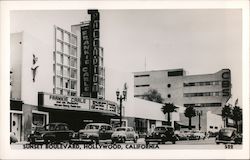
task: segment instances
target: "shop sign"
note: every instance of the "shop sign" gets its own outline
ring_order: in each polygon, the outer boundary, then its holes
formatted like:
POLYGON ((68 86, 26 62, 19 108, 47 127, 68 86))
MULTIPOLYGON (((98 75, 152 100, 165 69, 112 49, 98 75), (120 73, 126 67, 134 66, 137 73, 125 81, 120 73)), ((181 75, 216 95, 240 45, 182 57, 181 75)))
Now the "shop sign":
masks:
POLYGON ((44 94, 44 103, 43 105, 47 107, 58 107, 68 109, 76 109, 74 108, 80 109, 89 110, 89 100, 85 98, 81 97, 76 97, 66 96, 50 94, 44 94))
POLYGON ((105 100, 96 99, 85 97, 66 96, 62 95, 52 94, 41 92, 39 92, 38 95, 38 106, 42 106, 43 107, 60 109, 77 110, 91 111, 110 112, 114 114, 118 114, 119 113, 118 106, 115 102, 113 102, 105 100))

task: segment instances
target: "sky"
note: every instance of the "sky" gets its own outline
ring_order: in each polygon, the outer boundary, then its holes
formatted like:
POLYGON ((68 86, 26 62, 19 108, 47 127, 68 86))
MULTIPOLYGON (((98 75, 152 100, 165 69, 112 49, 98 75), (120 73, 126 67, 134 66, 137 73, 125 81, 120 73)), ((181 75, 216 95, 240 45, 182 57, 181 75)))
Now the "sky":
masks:
MULTIPOLYGON (((232 96, 231 103, 234 104, 235 99, 238 97, 240 106, 242 102, 242 53, 241 14, 241 10, 230 9, 222 9, 218 10, 214 9, 205 10, 181 9, 173 9, 155 10, 151 10, 100 10, 100 43, 104 50, 104 64, 107 69, 113 69, 120 72, 131 72, 182 68, 186 71, 188 75, 201 74, 209 74, 214 73, 224 68, 231 68, 232 78, 232 96)), ((79 22, 89 20, 89 16, 87 15, 87 11, 81 11, 76 10, 72 11, 16 11, 11 13, 11 32, 18 32, 23 27, 30 25, 35 27, 41 23, 49 25, 53 23, 67 30, 70 30, 70 25, 75 24, 79 24, 79 22)))

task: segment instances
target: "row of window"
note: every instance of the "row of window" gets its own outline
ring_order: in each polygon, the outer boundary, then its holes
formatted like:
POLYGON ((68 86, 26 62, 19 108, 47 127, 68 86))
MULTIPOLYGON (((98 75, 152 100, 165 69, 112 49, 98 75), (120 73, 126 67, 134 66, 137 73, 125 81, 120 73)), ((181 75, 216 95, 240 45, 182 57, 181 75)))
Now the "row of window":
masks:
POLYGON ((194 104, 184 104, 184 107, 191 107, 189 106, 196 107, 219 107, 223 104, 221 103, 196 103, 194 104))
POLYGON ((72 78, 76 79, 77 77, 77 70, 75 69, 69 68, 64 66, 58 65, 56 65, 56 74, 60 76, 62 76, 68 78, 72 78))
POLYGON ((56 46, 56 50, 59 52, 61 52, 67 55, 68 55, 76 56, 77 50, 76 52, 77 48, 74 46, 72 46, 68 44, 64 43, 60 41, 57 41, 56 46))
POLYGON ((149 77, 151 75, 147 74, 145 75, 134 75, 135 78, 140 77, 149 77))
POLYGON ((222 83, 219 81, 207 81, 205 82, 196 82, 184 83, 183 85, 184 87, 197 86, 204 86, 215 85, 219 85, 222 83))
POLYGON ((57 88, 56 90, 54 87, 53 92, 56 94, 58 94, 71 96, 75 96, 78 94, 74 91, 70 91, 66 89, 61 89, 57 88))
POLYGON ((151 85, 147 84, 143 84, 145 85, 135 85, 135 87, 149 87, 151 85))
POLYGON ((74 35, 58 27, 56 29, 56 37, 61 40, 65 42, 70 43, 76 45, 77 43, 77 37, 74 35))
POLYGON ((201 93, 184 93, 184 97, 194 97, 209 96, 222 96, 222 92, 203 92, 201 93))
POLYGON ((72 57, 64 56, 66 55, 56 54, 56 58, 54 55, 54 61, 55 59, 58 64, 62 64, 67 66, 77 68, 77 59, 72 57))
POLYGON ((69 89, 76 90, 76 85, 77 85, 76 81, 67 79, 65 78, 60 77, 56 77, 56 81, 54 77, 54 86, 56 82, 56 86, 60 88, 69 89))

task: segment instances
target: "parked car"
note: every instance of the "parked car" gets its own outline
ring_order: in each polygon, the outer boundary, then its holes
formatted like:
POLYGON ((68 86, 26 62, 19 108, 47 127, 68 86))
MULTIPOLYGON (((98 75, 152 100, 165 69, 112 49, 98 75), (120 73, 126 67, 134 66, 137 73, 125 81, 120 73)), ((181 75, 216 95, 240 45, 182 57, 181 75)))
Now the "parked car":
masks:
POLYGON ((68 125, 65 123, 50 123, 42 127, 36 127, 33 133, 28 136, 28 141, 31 143, 40 143, 38 142, 45 143, 57 143, 65 141, 70 141, 70 140, 72 137, 74 132, 73 131, 69 129, 68 125))
POLYGON ((205 133, 201 131, 197 130, 192 130, 190 135, 189 138, 190 139, 200 140, 201 139, 205 139, 205 133))
POLYGON ((223 128, 221 129, 220 130, 217 136, 216 137, 216 144, 223 143, 229 143, 238 144, 242 144, 242 135, 236 132, 238 131, 234 128, 223 128))
POLYGON ((137 143, 137 138, 138 140, 139 136, 134 130, 132 127, 118 127, 118 129, 117 127, 111 137, 112 138, 112 142, 114 143, 116 142, 120 142, 124 143, 126 141, 134 141, 134 143, 137 143))
POLYGON ((174 144, 175 144, 175 143, 177 139, 177 138, 174 133, 174 128, 170 126, 157 126, 159 127, 155 127, 154 131, 149 135, 147 135, 145 139, 146 145, 147 145, 151 142, 155 142, 164 144, 165 142, 170 141, 174 144))
POLYGON ((94 143, 98 144, 101 142, 99 141, 106 142, 112 142, 111 137, 111 136, 113 133, 113 131, 111 125, 104 123, 90 123, 86 125, 85 129, 83 129, 79 130, 78 134, 75 138, 71 140, 71 142, 75 143, 79 142, 78 143, 82 142, 85 143, 94 143))
POLYGON ((191 134, 190 130, 179 130, 181 131, 176 131, 175 134, 178 140, 189 140, 189 138, 191 135, 191 134))
POLYGON ((18 142, 18 140, 15 134, 16 133, 10 132, 10 144, 18 142))

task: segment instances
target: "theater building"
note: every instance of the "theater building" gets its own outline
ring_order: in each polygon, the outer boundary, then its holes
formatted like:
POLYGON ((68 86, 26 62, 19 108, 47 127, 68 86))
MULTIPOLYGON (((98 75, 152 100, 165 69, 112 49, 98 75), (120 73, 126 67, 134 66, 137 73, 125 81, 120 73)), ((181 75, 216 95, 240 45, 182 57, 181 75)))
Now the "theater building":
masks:
MULTIPOLYGON (((119 108, 115 102, 105 100, 104 87, 104 72, 99 72, 103 69, 103 57, 101 57, 103 49, 99 46, 99 36, 90 37, 88 42, 90 50, 88 51, 90 59, 82 59, 83 55, 83 47, 87 42, 83 40, 82 36, 77 35, 70 30, 65 29, 56 25, 56 21, 51 21, 47 23, 40 23, 36 26, 31 20, 23 25, 17 30, 21 32, 14 32, 10 34, 11 58, 10 68, 11 72, 10 111, 10 129, 17 136, 19 141, 26 140, 28 136, 36 126, 43 126, 50 122, 63 122, 69 124, 70 128, 76 131, 83 128, 87 123, 94 122, 99 122, 110 123, 110 119, 115 119, 119 117, 119 108), (83 77, 88 73, 88 77, 83 77), (94 42, 95 40, 95 44, 89 44, 94 42), (83 68, 87 66, 87 70, 83 68)), ((90 24, 94 23, 93 16, 96 12, 89 12, 91 17, 90 24)), ((71 28, 70 23, 68 28, 71 28)))
MULTIPOLYGON (((182 106, 186 107, 193 106, 197 112, 197 115, 201 114, 200 119, 198 116, 194 117, 192 123, 196 129, 199 129, 199 118, 200 120, 201 130, 207 131, 208 129, 206 124, 207 122, 206 115, 209 110, 213 114, 220 115, 222 108, 227 102, 231 96, 231 73, 229 69, 223 69, 215 73, 210 74, 192 75, 186 75, 185 70, 181 69, 175 69, 171 70, 162 70, 139 72, 134 72, 134 97, 142 98, 143 99, 146 92, 150 89, 155 89, 161 94, 163 98, 165 103, 173 103, 178 106, 182 106)), ((188 125, 188 118, 184 116, 184 114, 180 112, 181 121, 175 125, 184 126, 188 125)), ((217 130, 221 127, 220 122, 218 123, 217 130)))

